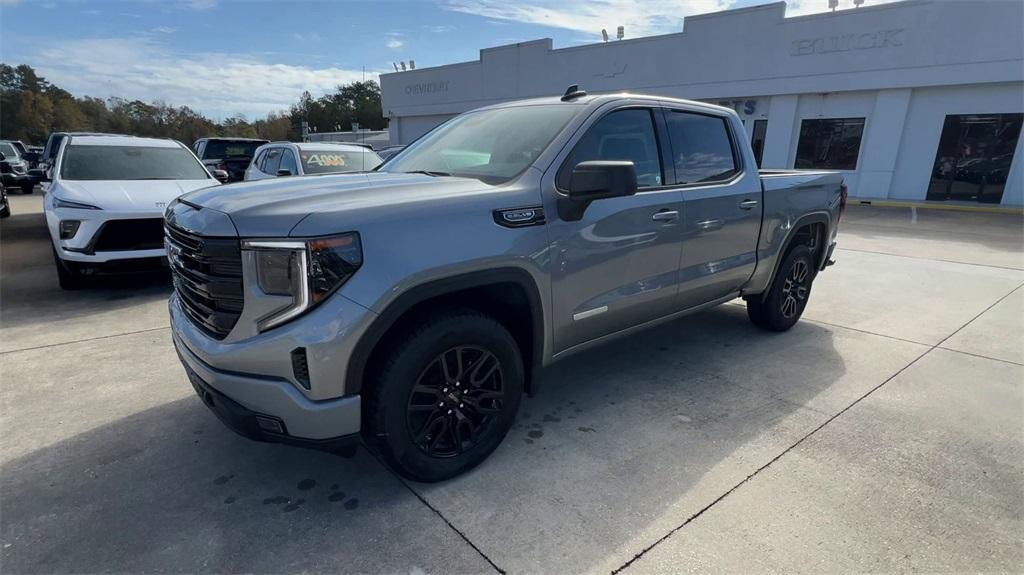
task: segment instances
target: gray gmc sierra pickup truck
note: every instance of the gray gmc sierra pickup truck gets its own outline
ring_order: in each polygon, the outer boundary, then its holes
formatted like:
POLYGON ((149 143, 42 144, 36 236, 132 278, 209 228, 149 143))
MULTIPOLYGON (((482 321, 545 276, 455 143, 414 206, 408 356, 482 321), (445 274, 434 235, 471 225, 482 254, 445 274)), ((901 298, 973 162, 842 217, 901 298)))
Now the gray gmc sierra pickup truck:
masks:
POLYGON ((767 330, 786 331, 801 317, 817 273, 829 265, 847 190, 835 172, 758 171, 740 120, 732 110, 704 103, 629 94, 589 96, 573 87, 564 96, 499 104, 458 115, 426 134, 373 172, 273 179, 187 193, 166 209, 166 245, 176 287, 169 304, 174 345, 198 396, 233 430, 254 439, 345 451, 361 441, 406 477, 428 482, 447 479, 478 464, 500 445, 539 369, 570 354, 659 323, 742 297, 754 324, 767 330))

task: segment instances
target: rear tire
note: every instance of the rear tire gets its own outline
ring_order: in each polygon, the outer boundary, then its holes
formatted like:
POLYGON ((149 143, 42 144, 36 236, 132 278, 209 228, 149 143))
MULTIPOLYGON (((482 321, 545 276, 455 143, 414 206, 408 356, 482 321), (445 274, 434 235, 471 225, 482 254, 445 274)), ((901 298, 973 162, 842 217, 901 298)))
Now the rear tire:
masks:
POLYGON ((757 326, 763 329, 779 332, 787 331, 800 319, 809 299, 813 281, 816 275, 813 250, 805 245, 797 245, 786 253, 765 297, 755 296, 747 300, 748 318, 757 326))
POLYGON ((79 290, 86 286, 86 278, 76 269, 66 262, 61 259, 57 253, 55 248, 53 248, 53 255, 58 277, 59 286, 64 290, 79 290))
POLYGON ((24 184, 21 186, 21 190, 22 194, 27 195, 31 195, 34 191, 34 184, 24 184))
POLYGON ((402 476, 416 481, 433 482, 449 479, 478 465, 496 449, 513 424, 524 389, 524 367, 516 341, 504 326, 490 316, 468 309, 452 309, 430 316, 391 342, 376 378, 368 382, 370 389, 364 392, 364 435, 368 445, 402 476))

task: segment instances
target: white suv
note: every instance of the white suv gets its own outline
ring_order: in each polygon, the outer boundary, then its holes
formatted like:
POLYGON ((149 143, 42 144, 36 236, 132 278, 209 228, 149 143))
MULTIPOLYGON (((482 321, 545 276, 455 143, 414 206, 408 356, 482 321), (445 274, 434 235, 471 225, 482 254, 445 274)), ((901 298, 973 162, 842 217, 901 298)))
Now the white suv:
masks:
POLYGON ((163 213, 167 204, 185 192, 219 184, 187 147, 174 140, 124 136, 72 135, 62 143, 45 187, 44 209, 51 238, 60 286, 65 289, 82 288, 84 276, 99 272, 129 269, 154 262, 165 255, 163 240, 163 213))
POLYGON ((246 181, 286 176, 369 171, 384 162, 372 149, 358 145, 338 143, 308 143, 272 142, 257 149, 253 160, 243 176, 246 181))

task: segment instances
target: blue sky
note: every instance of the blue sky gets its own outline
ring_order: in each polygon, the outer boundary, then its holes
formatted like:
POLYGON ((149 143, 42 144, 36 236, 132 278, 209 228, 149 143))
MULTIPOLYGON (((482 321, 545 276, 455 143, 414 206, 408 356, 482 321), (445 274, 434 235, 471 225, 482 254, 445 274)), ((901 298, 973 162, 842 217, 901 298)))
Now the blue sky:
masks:
MULTIPOLYGON (((552 38, 556 48, 600 41, 600 29, 624 25, 628 38, 681 30, 683 16, 765 3, 760 0, 459 0, 292 2, 284 0, 138 0, 117 2, 53 0, 0 0, 0 59, 7 64, 29 63, 53 82, 79 96, 117 96, 189 106, 215 119, 242 112, 250 120, 289 106, 305 89, 318 96, 338 84, 363 78, 376 79, 378 73, 391 70, 391 62, 414 59, 418 68, 476 59, 481 48, 547 37, 552 38)), ((787 15, 827 11, 827 0, 790 0, 787 15)), ((841 9, 852 7, 853 0, 840 0, 841 9)), ((886 0, 866 0, 869 5, 886 0)))

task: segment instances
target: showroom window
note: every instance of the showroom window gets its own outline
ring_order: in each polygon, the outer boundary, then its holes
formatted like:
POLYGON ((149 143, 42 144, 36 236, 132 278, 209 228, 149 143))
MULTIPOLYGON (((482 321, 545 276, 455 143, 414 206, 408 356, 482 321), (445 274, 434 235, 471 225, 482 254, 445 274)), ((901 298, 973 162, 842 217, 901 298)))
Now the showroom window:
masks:
POLYGON ((728 180, 738 172, 737 164, 726 120, 722 117, 678 111, 671 111, 667 117, 677 184, 687 184, 728 180))
POLYGON ((767 120, 755 120, 751 142, 752 148, 758 168, 762 167, 762 159, 767 126, 767 120))
POLYGON ((798 169, 820 169, 855 170, 864 129, 865 118, 835 118, 833 119, 806 119, 802 121, 797 149, 796 159, 794 167, 798 169))
POLYGON ((926 198, 930 200, 946 200, 973 201, 985 203, 1000 203, 1022 126, 1022 114, 990 114, 946 115, 926 198))

